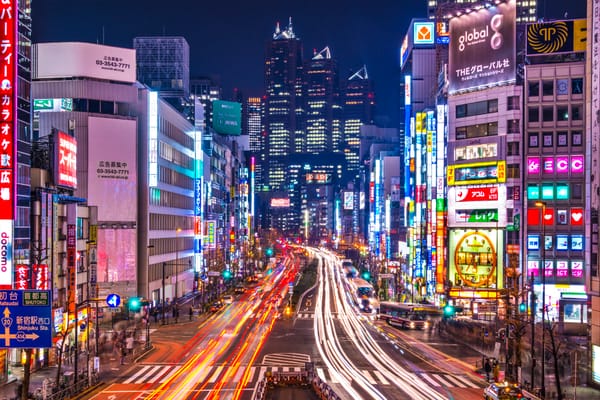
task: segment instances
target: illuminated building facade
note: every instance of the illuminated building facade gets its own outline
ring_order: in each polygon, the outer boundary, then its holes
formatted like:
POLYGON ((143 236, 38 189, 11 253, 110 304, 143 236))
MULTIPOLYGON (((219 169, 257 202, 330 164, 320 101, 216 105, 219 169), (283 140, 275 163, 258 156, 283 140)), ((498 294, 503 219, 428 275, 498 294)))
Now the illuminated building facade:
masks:
POLYGON ((314 54, 311 60, 306 62, 304 66, 302 83, 303 90, 304 113, 302 118, 303 134, 296 136, 296 152, 307 153, 340 152, 342 143, 342 117, 340 101, 340 93, 337 61, 331 57, 330 48, 326 47, 319 52, 314 54))
POLYGON ((590 186, 594 172, 589 170, 592 140, 586 128, 586 113, 585 109, 586 89, 585 52, 586 20, 570 20, 527 25, 527 62, 525 66, 524 133, 526 170, 524 169, 524 194, 526 198, 523 217, 524 247, 524 278, 535 290, 537 302, 535 309, 537 318, 542 319, 542 306, 547 308, 545 319, 558 321, 564 334, 587 336, 588 314, 588 300, 586 286, 588 275, 597 273, 597 257, 592 257, 591 251, 598 246, 597 230, 591 235, 593 222, 598 220, 597 208, 591 207, 590 186), (568 33, 565 46, 559 47, 563 37, 543 35, 551 29, 568 33))
MULTIPOLYGON (((428 16, 431 19, 435 19, 438 14, 439 14, 440 10, 449 12, 450 10, 467 9, 471 5, 480 5, 484 2, 480 0, 427 0, 428 16)), ((525 0, 518 2, 516 10, 516 19, 517 23, 535 22, 537 19, 537 0, 525 0)), ((447 18, 446 15, 442 15, 443 19, 447 18)))
POLYGON ((302 112, 302 69, 303 65, 302 42, 295 36, 290 18, 289 24, 286 29, 281 30, 278 23, 272 39, 267 45, 265 64, 265 89, 263 129, 266 135, 266 165, 263 169, 266 186, 271 190, 279 190, 285 180, 286 166, 279 157, 289 155, 296 151, 296 136, 300 133, 299 116, 302 112))

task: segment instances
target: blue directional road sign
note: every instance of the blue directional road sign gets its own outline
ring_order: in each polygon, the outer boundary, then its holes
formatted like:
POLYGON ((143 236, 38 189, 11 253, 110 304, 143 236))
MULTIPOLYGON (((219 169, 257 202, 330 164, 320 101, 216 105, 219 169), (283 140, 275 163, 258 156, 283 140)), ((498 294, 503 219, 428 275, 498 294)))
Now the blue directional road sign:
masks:
POLYGON ((0 327, 0 348, 48 348, 52 347, 52 329, 51 306, 51 296, 50 291, 34 290, 0 290, 0 310, 2 313, 2 327, 0 327))
POLYGON ((109 294, 106 299, 106 301, 107 305, 111 308, 115 308, 119 306, 121 302, 121 299, 119 295, 117 294, 109 294))

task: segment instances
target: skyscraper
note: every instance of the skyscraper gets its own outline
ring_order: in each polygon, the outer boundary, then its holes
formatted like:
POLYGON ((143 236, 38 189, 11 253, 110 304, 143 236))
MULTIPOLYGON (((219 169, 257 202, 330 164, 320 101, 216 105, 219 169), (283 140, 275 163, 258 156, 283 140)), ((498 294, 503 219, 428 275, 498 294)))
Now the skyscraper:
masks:
POLYGON ((272 189, 277 189, 284 182, 285 172, 285 164, 280 157, 290 155, 294 151, 296 135, 298 131, 298 114, 301 113, 300 106, 302 87, 302 42, 295 35, 290 17, 289 25, 285 30, 281 30, 278 22, 272 40, 267 44, 265 64, 265 97, 264 130, 267 136, 266 145, 266 153, 265 184, 272 189))
POLYGON ((184 37, 172 36, 156 36, 154 37, 136 37, 133 44, 136 51, 137 80, 159 92, 159 96, 167 101, 182 113, 188 105, 190 92, 190 76, 189 45, 184 37))
POLYGON ((360 127, 364 125, 368 125, 373 123, 373 114, 375 105, 375 101, 373 89, 373 82, 369 78, 366 66, 364 66, 351 75, 345 83, 345 87, 343 93, 343 119, 344 123, 343 130, 343 149, 348 166, 348 170, 354 174, 358 174, 360 162, 360 127))
POLYGON ((303 126, 304 135, 296 137, 296 151, 304 153, 340 152, 342 140, 340 94, 337 61, 331 57, 330 49, 326 47, 313 55, 312 59, 305 63, 303 74, 304 111, 303 126))

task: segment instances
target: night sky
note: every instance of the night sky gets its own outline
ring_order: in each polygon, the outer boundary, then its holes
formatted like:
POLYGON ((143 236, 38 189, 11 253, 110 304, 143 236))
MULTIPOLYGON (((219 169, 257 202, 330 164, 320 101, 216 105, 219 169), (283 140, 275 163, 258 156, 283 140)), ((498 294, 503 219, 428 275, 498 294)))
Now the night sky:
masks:
MULTIPOLYGON (((345 79, 365 64, 375 85, 379 123, 396 123, 399 104, 399 48, 411 18, 426 17, 426 0, 286 0, 169 0, 32 0, 33 42, 76 41, 99 43, 114 46, 132 48, 135 36, 168 35, 185 37, 190 46, 190 68, 192 77, 200 75, 217 77, 224 90, 224 97, 229 98, 234 87, 240 88, 247 97, 263 95, 265 45, 271 39, 277 21, 284 29, 291 15, 295 33, 303 42, 305 60, 311 56, 313 49, 320 50, 329 45, 333 57, 338 59, 341 78, 345 79)), ((569 19, 585 17, 586 0, 547 0, 545 8, 542 1, 540 17, 545 13, 547 19, 562 18, 567 11, 569 19)))

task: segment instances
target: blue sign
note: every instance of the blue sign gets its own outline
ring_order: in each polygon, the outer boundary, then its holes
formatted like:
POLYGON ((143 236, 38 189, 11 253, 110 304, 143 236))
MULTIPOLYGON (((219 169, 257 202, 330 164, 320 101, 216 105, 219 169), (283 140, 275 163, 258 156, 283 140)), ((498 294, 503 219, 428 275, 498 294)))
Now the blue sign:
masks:
POLYGON ((109 307, 114 308, 118 307, 119 306, 121 302, 121 298, 120 297, 118 294, 109 294, 106 299, 106 302, 109 307))
POLYGON ((50 291, 36 290, 0 290, 0 309, 2 313, 2 327, 0 327, 0 348, 48 348, 52 347, 52 329, 51 306, 51 296, 50 291))

